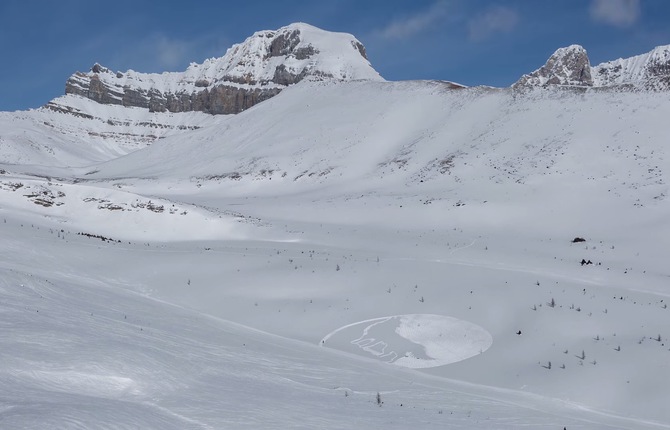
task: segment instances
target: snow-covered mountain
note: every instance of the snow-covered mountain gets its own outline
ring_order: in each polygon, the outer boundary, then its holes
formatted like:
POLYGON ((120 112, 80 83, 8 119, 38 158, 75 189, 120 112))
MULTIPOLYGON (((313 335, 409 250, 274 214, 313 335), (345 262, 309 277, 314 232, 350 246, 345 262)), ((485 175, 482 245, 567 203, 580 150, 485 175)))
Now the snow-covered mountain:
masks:
MULTIPOLYGON (((588 90, 601 85, 581 46, 559 50, 544 69, 525 80, 535 90, 466 88, 442 81, 385 82, 362 60, 360 73, 336 74, 350 62, 324 55, 317 63, 333 77, 314 76, 283 86, 273 81, 277 68, 342 48, 347 54, 364 58, 349 36, 322 32, 298 23, 299 43, 291 31, 261 32, 226 55, 255 60, 253 84, 234 81, 242 76, 217 59, 180 74, 144 75, 128 72, 113 81, 140 77, 147 92, 205 91, 218 83, 243 88, 282 88, 280 93, 235 115, 160 111, 67 94, 36 110, 0 115, 0 428, 254 428, 517 429, 670 429, 669 351, 667 245, 670 241, 668 93, 615 82, 615 90, 588 90), (292 53, 267 57, 280 38, 292 53), (207 87, 194 85, 199 78, 210 80, 207 87)), ((101 68, 89 76, 113 76, 101 68)))
POLYGON ((512 87, 517 88, 525 88, 555 86, 568 86, 606 88, 610 87, 651 90, 670 90, 670 45, 657 47, 648 53, 625 59, 620 59, 600 64, 592 67, 585 49, 578 44, 557 50, 542 67, 529 74, 522 76, 512 87))
POLYGON ((589 86, 593 85, 591 74, 591 66, 585 49, 579 45, 572 45, 565 48, 559 48, 548 60, 544 66, 529 74, 523 76, 513 85, 516 87, 542 87, 550 85, 554 85, 569 86, 573 85, 582 86, 589 86))
POLYGON ((353 35, 325 31, 304 23, 295 23, 274 31, 259 31, 242 43, 232 46, 223 57, 206 60, 203 64, 193 64, 183 73, 146 74, 133 71, 115 72, 97 64, 87 73, 76 72, 66 83, 66 95, 53 100, 34 112, 0 113, 0 123, 9 124, 16 122, 16 127, 3 127, 0 133, 0 163, 64 166, 78 166, 108 160, 145 147, 158 140, 173 134, 180 134, 219 121, 208 115, 237 113, 278 94, 281 90, 302 81, 384 81, 367 60, 364 46, 353 35))
POLYGON ((101 103, 146 108, 153 112, 173 112, 200 111, 215 114, 237 113, 277 94, 283 89, 304 79, 369 80, 383 80, 368 62, 364 46, 351 34, 328 32, 303 23, 297 23, 272 31, 262 31, 255 33, 242 43, 232 46, 223 57, 207 59, 203 64, 191 64, 185 72, 175 73, 149 74, 132 71, 114 72, 96 63, 88 73, 77 72, 69 78, 66 84, 66 94, 80 95, 101 103))
POLYGON ((662 90, 666 90, 670 89, 670 45, 666 45, 657 47, 648 53, 625 59, 620 59, 603 63, 593 67, 592 72, 595 86, 630 85, 641 87, 647 89, 662 90))

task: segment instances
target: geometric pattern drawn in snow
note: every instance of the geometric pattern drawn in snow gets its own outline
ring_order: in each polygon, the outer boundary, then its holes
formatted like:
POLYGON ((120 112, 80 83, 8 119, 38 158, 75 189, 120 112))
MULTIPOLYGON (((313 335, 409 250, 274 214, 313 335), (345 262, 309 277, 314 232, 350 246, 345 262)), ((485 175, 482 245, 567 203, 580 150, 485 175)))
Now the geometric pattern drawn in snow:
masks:
POLYGON ((319 345, 355 353, 371 356, 388 363, 410 368, 427 368, 441 366, 460 361, 482 353, 492 345, 492 337, 488 331, 472 323, 451 317, 428 314, 408 314, 371 319, 347 325, 332 332, 323 338, 319 345))

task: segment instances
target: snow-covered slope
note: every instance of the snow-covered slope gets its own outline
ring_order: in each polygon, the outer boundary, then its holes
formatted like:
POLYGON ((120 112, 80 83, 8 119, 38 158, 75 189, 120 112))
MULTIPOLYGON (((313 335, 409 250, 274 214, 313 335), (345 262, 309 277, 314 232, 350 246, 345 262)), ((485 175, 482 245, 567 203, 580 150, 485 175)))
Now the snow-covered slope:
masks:
POLYGON ((183 73, 146 74, 133 71, 115 72, 97 64, 87 73, 77 72, 69 78, 66 85, 66 93, 80 95, 102 103, 147 108, 152 111, 164 112, 201 111, 216 114, 237 113, 275 95, 284 88, 305 79, 366 80, 384 80, 371 66, 367 59, 364 46, 350 34, 330 32, 302 23, 297 23, 272 31, 257 32, 240 44, 233 45, 223 57, 208 59, 202 64, 193 64, 183 73))
MULTIPOLYGON (((125 274, 103 279, 90 268, 76 274, 71 271, 76 267, 54 265, 48 253, 61 256, 60 261, 71 263, 92 254, 117 264, 122 253, 136 256, 156 253, 143 244, 112 247, 98 246, 86 239, 70 235, 64 240, 44 229, 20 227, 12 218, 0 226, 2 235, 0 273, 0 345, 2 349, 0 373, 0 423, 4 429, 216 429, 220 428, 265 429, 305 428, 316 429, 378 428, 403 429, 414 422, 423 429, 472 428, 516 429, 522 426, 544 429, 562 428, 581 429, 655 428, 642 422, 597 414, 573 404, 513 391, 463 383, 347 355, 311 344, 268 334, 181 307, 154 300, 126 289, 125 274), (25 258, 12 247, 23 245, 28 230, 41 242, 40 265, 29 267, 25 258)), ((169 246, 164 251, 174 265, 188 248, 169 246)))
POLYGON ((495 192, 478 184, 551 182, 560 183, 566 176, 576 181, 611 183, 626 200, 651 199, 667 194, 665 175, 669 168, 664 158, 667 133, 655 125, 670 109, 664 94, 597 92, 584 99, 565 92, 537 92, 522 96, 506 91, 473 88, 456 90, 435 82, 373 83, 367 82, 339 83, 305 83, 292 87, 273 99, 216 125, 191 132, 187 143, 177 136, 164 139, 148 148, 97 166, 85 178, 92 180, 115 178, 160 178, 217 188, 229 195, 237 193, 290 194, 331 185, 359 191, 378 190, 410 190, 421 194, 448 187, 453 197, 488 200, 495 197, 495 192), (300 127, 296 127, 284 118, 300 118, 300 127), (631 146, 631 142, 645 142, 645 149, 631 146), (593 154, 583 159, 576 159, 577 154, 593 154))
POLYGON ((54 99, 43 108, 22 112, 0 112, 0 164, 9 170, 17 169, 19 165, 64 166, 79 166, 109 160, 145 147, 162 138, 195 130, 218 120, 214 117, 200 112, 174 113, 149 112, 145 109, 100 104, 88 99, 74 95, 67 95, 54 99))
MULTIPOLYGON (((32 259, 45 260, 44 271, 76 274, 97 283, 120 285, 170 303, 300 341, 320 345, 336 354, 346 353, 417 369, 439 378, 454 378, 480 387, 498 401, 536 408, 534 395, 578 402, 590 429, 610 425, 627 428, 668 427, 670 420, 663 406, 670 398, 663 381, 667 380, 667 271, 663 245, 669 241, 667 129, 663 126, 670 104, 663 93, 534 91, 522 95, 511 90, 455 89, 443 82, 366 82, 300 82, 272 99, 235 116, 225 116, 158 141, 148 147, 110 161, 74 169, 58 169, 59 179, 32 177, 30 165, 1 174, 2 214, 17 236, 3 245, 7 255, 31 246, 33 234, 52 234, 77 255, 46 250, 13 259, 30 267, 32 259), (585 236, 586 243, 570 243, 575 236, 585 236)), ((539 418, 540 424, 579 427, 571 411, 539 408, 562 417, 558 420, 539 418)), ((335 383, 352 391, 400 390, 363 377, 364 389, 335 383)), ((493 428, 511 427, 505 419, 519 410, 505 409, 490 416, 493 428)), ((77 365, 58 381, 96 373, 77 365)), ((214 406, 194 407, 193 414, 176 413, 191 418, 214 411, 214 406)), ((477 417, 464 426, 486 427, 477 417)), ((218 414, 207 423, 227 423, 218 414)), ((304 403, 303 393, 289 389, 304 403)))

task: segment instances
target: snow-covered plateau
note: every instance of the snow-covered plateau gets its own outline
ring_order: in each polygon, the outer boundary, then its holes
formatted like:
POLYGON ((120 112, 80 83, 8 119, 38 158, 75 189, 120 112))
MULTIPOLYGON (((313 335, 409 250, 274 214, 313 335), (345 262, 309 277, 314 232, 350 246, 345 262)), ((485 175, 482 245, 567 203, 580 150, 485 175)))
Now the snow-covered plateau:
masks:
POLYGON ((445 429, 670 429, 670 271, 668 264, 670 238, 668 93, 620 89, 546 88, 529 89, 461 88, 442 81, 387 82, 380 79, 305 79, 236 115, 212 115, 202 112, 152 112, 146 108, 104 104, 69 93, 39 109, 0 115, 0 429, 150 429, 294 428, 317 429, 445 429))

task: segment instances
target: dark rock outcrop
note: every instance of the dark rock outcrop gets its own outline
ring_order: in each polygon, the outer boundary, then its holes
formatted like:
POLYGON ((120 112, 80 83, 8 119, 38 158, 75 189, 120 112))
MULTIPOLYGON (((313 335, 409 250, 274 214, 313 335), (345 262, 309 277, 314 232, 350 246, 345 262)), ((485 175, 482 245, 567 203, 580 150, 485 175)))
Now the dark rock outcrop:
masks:
MULTIPOLYGON (((253 106, 278 94, 282 88, 241 88, 223 84, 204 89, 200 91, 169 93, 164 94, 155 89, 147 91, 126 86, 120 91, 115 88, 109 88, 94 76, 88 82, 88 86, 80 82, 74 83, 69 79, 66 88, 66 94, 76 94, 90 99, 102 104, 109 104, 145 108, 152 112, 178 112, 199 111, 214 114, 233 114, 241 112, 253 106)), ((280 81, 285 85, 292 84, 300 80, 288 74, 280 81)))
POLYGON ((365 47, 364 46, 364 45, 357 41, 352 41, 352 45, 358 50, 361 56, 367 60, 368 59, 365 47))
POLYGON ((281 34, 273 39, 267 56, 270 57, 286 56, 293 52, 297 46, 300 42, 300 30, 295 30, 288 33, 281 34))

